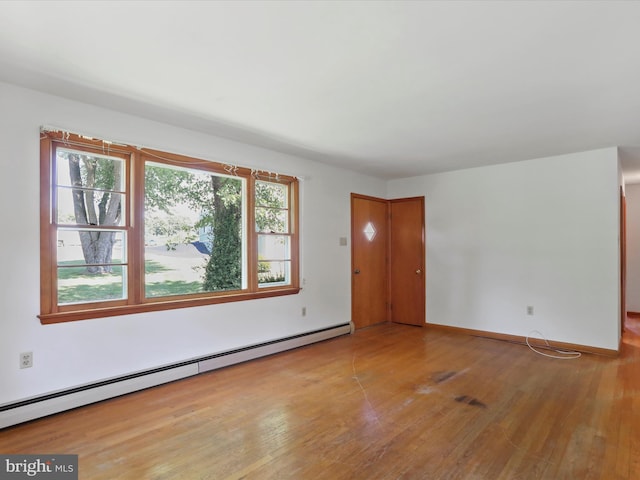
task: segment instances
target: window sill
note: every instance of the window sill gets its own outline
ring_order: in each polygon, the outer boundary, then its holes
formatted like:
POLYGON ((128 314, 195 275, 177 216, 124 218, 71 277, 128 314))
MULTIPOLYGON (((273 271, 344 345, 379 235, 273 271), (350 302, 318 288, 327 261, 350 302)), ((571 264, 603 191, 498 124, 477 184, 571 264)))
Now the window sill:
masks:
POLYGON ((185 308, 256 299, 298 294, 302 288, 294 287, 272 289, 255 292, 242 292, 221 296, 193 298, 165 301, 155 301, 143 304, 96 308, 44 314, 38 315, 41 324, 51 324, 108 317, 185 308))

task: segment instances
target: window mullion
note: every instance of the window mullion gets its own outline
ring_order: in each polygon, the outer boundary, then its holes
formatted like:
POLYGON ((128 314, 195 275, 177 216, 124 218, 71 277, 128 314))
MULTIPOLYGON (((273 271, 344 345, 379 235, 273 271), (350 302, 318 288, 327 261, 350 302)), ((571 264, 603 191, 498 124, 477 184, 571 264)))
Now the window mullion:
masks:
POLYGON ((128 304, 143 304, 145 287, 144 275, 145 271, 144 244, 144 206, 145 196, 144 185, 145 161, 138 153, 132 152, 127 170, 130 192, 128 196, 128 213, 129 217, 128 226, 128 256, 127 260, 128 268, 128 304))
POLYGON ((247 239, 248 273, 248 287, 250 292, 258 292, 258 234, 256 230, 256 190, 256 182, 254 176, 247 177, 247 239))
MULTIPOLYGON (((41 322, 50 323, 215 304, 299 293, 299 278, 297 181, 293 178, 273 176, 260 180, 252 170, 163 152, 156 153, 125 145, 112 150, 111 143, 59 132, 41 135, 40 188, 41 322), (156 222, 156 209, 175 203, 176 210, 166 213, 181 222, 180 214, 189 203, 184 196, 197 204, 186 212, 187 226, 195 229, 175 244, 184 247, 176 254, 166 254, 157 248, 155 238, 168 242, 167 248, 174 247, 162 223, 156 222), (234 266, 239 252, 237 242, 222 235, 219 246, 212 249, 206 239, 218 220, 221 233, 241 230, 239 240, 242 246, 240 288, 235 280, 238 271, 234 266), (273 280, 263 281, 261 255, 269 256, 270 272, 285 271, 286 281, 273 280), (82 205, 71 203, 80 190, 95 192, 85 202, 91 212, 82 214, 82 205), (185 178, 198 188, 189 190, 178 182, 178 193, 173 197, 172 183, 185 178), (201 270, 207 286, 201 292, 192 276, 201 270), (199 221, 193 214, 199 200, 204 202, 199 221), (186 172, 184 177, 173 175, 165 176, 166 169, 186 172), (219 252, 215 262, 208 260, 206 244, 209 252, 219 252), (263 205, 256 205, 262 197, 262 183, 267 185, 263 205), (213 190, 207 191, 208 178, 215 178, 221 181, 212 183, 213 190), (188 253, 183 259, 182 253, 195 247, 201 254, 188 253), (147 180, 153 186, 145 193, 147 180), (288 247, 289 255, 278 251, 288 247), (113 250, 105 254, 107 244, 113 250), (243 221, 240 229, 237 215, 243 221), (211 266, 217 270, 202 270, 211 266), (213 212, 223 215, 220 219, 213 212)), ((167 232, 177 225, 169 223, 167 232)))

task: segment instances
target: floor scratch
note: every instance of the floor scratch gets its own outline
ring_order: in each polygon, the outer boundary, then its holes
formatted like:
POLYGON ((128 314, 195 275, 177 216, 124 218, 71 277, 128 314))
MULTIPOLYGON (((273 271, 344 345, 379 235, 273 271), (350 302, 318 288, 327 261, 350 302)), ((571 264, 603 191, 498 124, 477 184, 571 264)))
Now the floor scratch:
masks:
POLYGON ((554 462, 546 459, 541 456, 534 454, 530 453, 526 448, 520 446, 513 442, 507 433, 506 429, 500 425, 496 425, 502 432, 505 439, 515 448, 523 452, 524 454, 537 460, 545 463, 548 465, 554 465, 554 462))
POLYGON ((470 368, 466 368, 459 371, 442 371, 436 372, 431 376, 431 380, 437 384, 446 383, 454 378, 464 374, 470 370, 470 368))
POLYGON ((352 359, 352 363, 353 377, 356 381, 363 393, 364 398, 366 403, 371 411, 376 422, 381 425, 379 418, 375 409, 369 400, 366 390, 363 386, 358 377, 355 365, 355 353, 352 359))

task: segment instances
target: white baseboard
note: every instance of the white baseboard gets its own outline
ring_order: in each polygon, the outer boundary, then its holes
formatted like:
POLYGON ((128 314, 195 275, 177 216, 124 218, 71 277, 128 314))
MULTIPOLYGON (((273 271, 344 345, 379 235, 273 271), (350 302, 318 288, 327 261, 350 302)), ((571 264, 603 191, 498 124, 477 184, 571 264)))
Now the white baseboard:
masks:
POLYGON ((262 345, 224 354, 208 359, 199 362, 199 373, 216 369, 254 359, 314 343, 331 338, 351 333, 350 325, 346 325, 320 331, 262 345))
POLYGON ((0 429, 82 406, 181 379, 201 373, 310 344, 351 333, 351 325, 347 324, 322 330, 218 354, 162 368, 75 388, 5 405, 0 405, 0 429))
POLYGON ((19 402, 24 404, 0 412, 0 428, 10 426, 93 403, 118 396, 198 374, 196 365, 191 364, 124 380, 120 380, 78 391, 63 392, 50 398, 28 402, 19 402))

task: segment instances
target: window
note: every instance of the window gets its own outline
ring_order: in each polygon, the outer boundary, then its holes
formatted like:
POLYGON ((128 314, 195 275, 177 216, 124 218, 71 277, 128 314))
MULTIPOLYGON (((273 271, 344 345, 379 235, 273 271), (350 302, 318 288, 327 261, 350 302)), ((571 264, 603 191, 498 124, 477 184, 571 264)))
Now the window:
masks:
POLYGON ((42 131, 41 140, 41 322, 51 323, 298 293, 297 180, 293 177, 222 164, 133 146, 117 144, 58 131, 42 131))
POLYGON ((289 207, 290 201, 287 185, 270 182, 256 181, 256 230, 258 234, 258 281, 260 287, 278 284, 288 284, 291 280, 291 235, 289 225, 290 211, 289 207))

